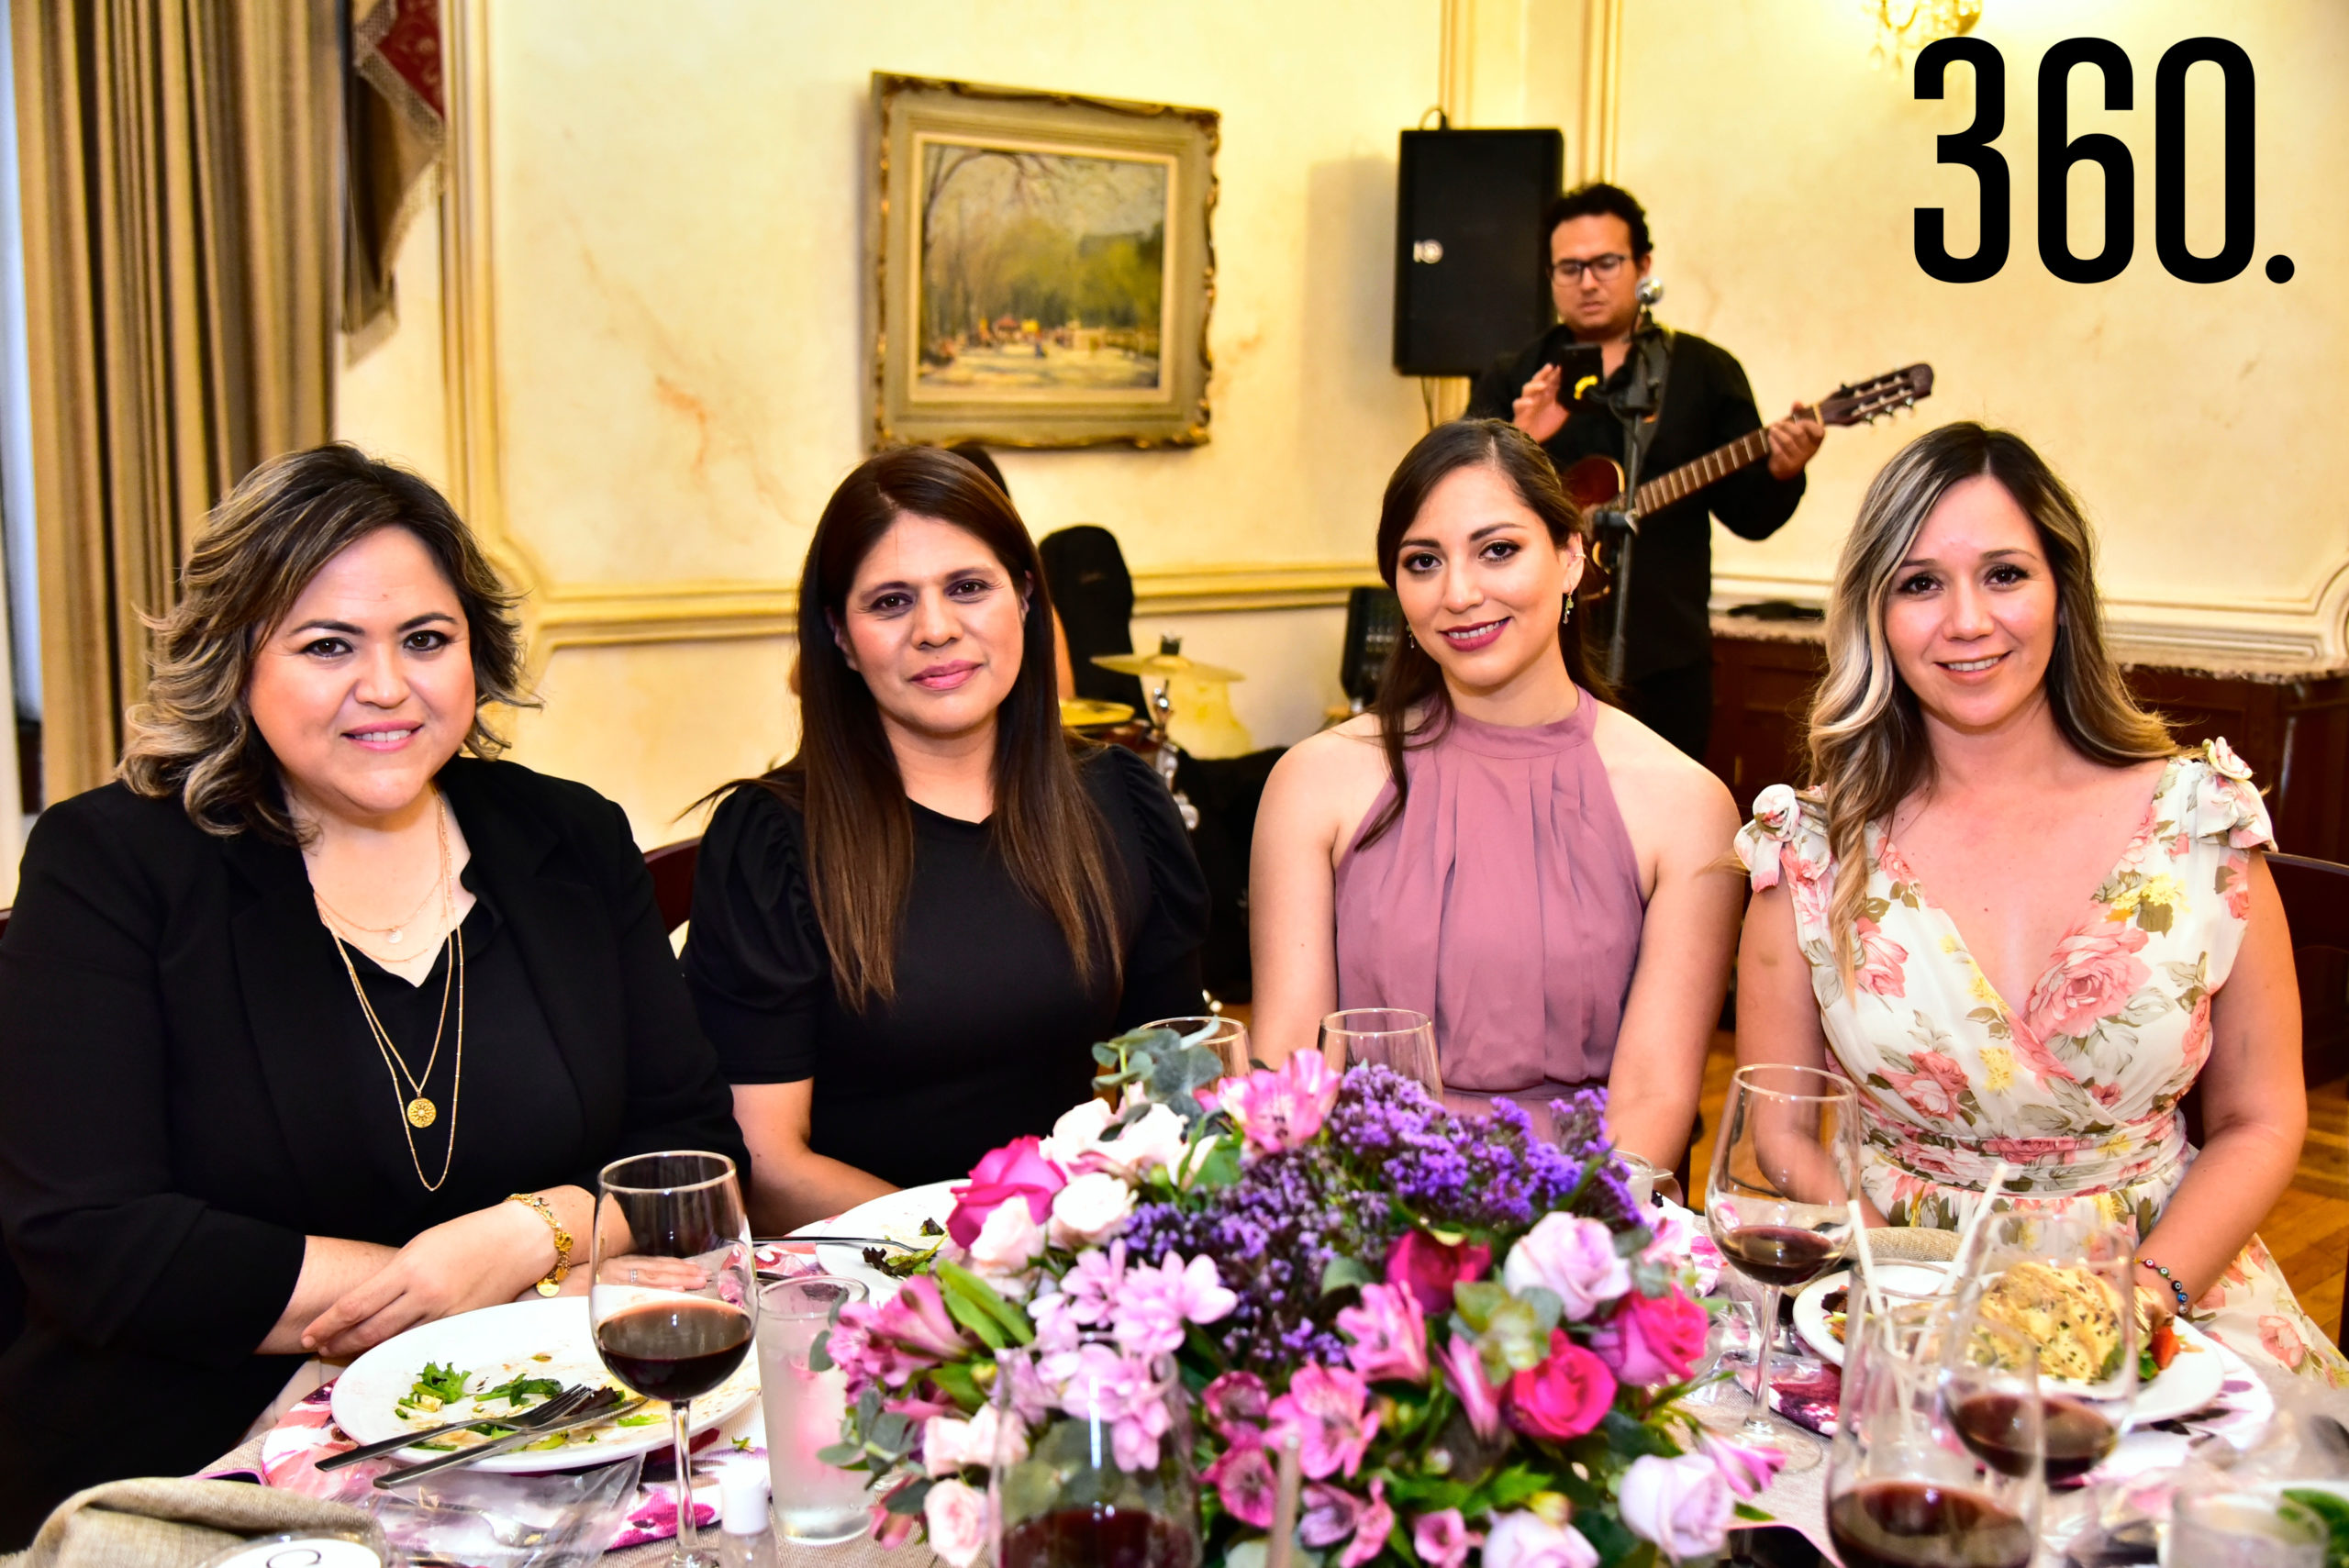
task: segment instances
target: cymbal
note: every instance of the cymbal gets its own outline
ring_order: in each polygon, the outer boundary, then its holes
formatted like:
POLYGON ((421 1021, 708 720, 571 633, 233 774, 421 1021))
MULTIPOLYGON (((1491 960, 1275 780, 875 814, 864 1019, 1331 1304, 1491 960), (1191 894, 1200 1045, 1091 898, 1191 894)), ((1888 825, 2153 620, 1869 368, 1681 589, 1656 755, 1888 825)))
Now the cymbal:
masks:
POLYGON ((1060 703, 1060 719, 1064 728, 1076 728, 1119 725, 1131 721, 1135 709, 1128 704, 1090 699, 1063 699, 1060 703))
POLYGON ((1232 683, 1245 680, 1244 673, 1194 661, 1180 653, 1129 654, 1097 654, 1089 662, 1100 668, 1149 679, 1186 678, 1211 683, 1232 683))

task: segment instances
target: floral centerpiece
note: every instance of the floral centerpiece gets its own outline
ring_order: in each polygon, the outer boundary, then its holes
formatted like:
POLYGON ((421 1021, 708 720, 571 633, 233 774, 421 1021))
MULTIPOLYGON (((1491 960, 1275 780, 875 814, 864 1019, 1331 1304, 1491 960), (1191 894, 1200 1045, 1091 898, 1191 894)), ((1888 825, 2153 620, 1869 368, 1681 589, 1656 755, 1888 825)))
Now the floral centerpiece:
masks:
POLYGON ((1777 1454, 1723 1443, 1675 1407, 1707 1342, 1706 1293, 1720 1261, 1686 1210, 1636 1208, 1610 1156, 1597 1093, 1552 1103, 1556 1140, 1535 1138, 1523 1110, 1498 1100, 1488 1118, 1453 1115, 1410 1081, 1376 1065, 1337 1074, 1314 1052, 1242 1077, 1221 1077, 1215 1055, 1162 1029, 1097 1046, 1103 1095, 1064 1114, 1048 1139, 1022 1138, 980 1162, 931 1251, 891 1263, 906 1283, 890 1301, 847 1309, 822 1350, 848 1376, 846 1431, 828 1461, 875 1473, 875 1535, 895 1543, 923 1529, 938 1554, 965 1568, 988 1546, 987 1472, 997 1467, 998 1498, 1075 1417, 1108 1437, 1094 1465, 1146 1482, 1162 1507, 1180 1507, 1209 1561, 1261 1562, 1275 1518, 1283 1453, 1296 1451, 1295 1560, 1329 1568, 1419 1563, 1431 1568, 1623 1568, 1709 1556, 1776 1471, 1777 1454))

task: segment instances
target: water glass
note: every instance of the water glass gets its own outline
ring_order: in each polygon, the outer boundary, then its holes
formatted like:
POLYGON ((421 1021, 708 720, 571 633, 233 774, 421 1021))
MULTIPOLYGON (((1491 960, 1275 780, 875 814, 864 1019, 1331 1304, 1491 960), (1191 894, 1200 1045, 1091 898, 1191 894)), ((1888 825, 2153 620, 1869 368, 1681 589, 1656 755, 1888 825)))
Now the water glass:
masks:
POLYGON ((815 1340, 837 1323, 841 1308, 863 1302, 868 1293, 863 1281, 822 1275, 806 1275, 772 1283, 763 1287, 756 1338, 775 1527, 781 1538, 804 1545, 834 1545, 863 1535, 868 1520, 867 1474, 840 1469, 817 1458, 820 1451, 841 1440, 845 1403, 845 1373, 836 1367, 819 1372, 810 1369, 810 1350, 815 1340))
POLYGON ((1219 1059, 1225 1077, 1245 1077, 1252 1069, 1250 1035, 1246 1026, 1235 1018, 1219 1015, 1161 1018, 1141 1026, 1145 1029, 1168 1029, 1176 1033, 1186 1046, 1200 1046, 1214 1051, 1219 1059))
POLYGON ((2224 1490, 2185 1490, 2175 1496, 2160 1556, 2162 1568, 2323 1568, 2329 1532, 2312 1510, 2288 1498, 2264 1494, 2224 1490))
POLYGON ((1443 1092, 1432 1021, 1426 1015, 1400 1008, 1357 1008, 1333 1012, 1321 1019, 1319 1038, 1320 1048, 1332 1067, 1341 1071, 1362 1062, 1382 1066, 1420 1084, 1433 1097, 1442 1100, 1443 1092))

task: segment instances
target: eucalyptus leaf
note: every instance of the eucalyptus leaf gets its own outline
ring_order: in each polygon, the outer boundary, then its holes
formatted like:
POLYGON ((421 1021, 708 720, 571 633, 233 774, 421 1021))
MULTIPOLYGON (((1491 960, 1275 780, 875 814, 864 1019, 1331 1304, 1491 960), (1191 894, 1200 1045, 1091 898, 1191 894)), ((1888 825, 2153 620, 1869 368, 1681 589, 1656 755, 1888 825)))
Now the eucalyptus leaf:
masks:
POLYGON ((1377 1284, 1378 1277, 1369 1267, 1357 1259, 1342 1255, 1331 1256, 1323 1269, 1320 1283, 1320 1293, 1326 1296, 1346 1288, 1377 1284))
POLYGON ((892 1515, 904 1516, 917 1516, 922 1513, 926 1498, 933 1485, 930 1479, 920 1479, 913 1482, 893 1494, 885 1504, 885 1510, 892 1515))
POLYGON ((865 1451, 862 1444, 843 1442, 826 1446, 817 1451, 816 1458, 819 1462, 840 1468, 852 1468, 862 1464, 865 1457, 865 1451))
POLYGON ((1468 1324, 1472 1332, 1481 1333, 1509 1298, 1509 1293, 1505 1285, 1492 1281, 1470 1282, 1456 1282, 1453 1291, 1459 1314, 1468 1324))
POLYGON ((899 1412, 885 1412, 871 1425, 868 1434, 868 1442, 881 1449, 895 1453, 903 1451, 912 1429, 912 1423, 908 1417, 899 1412))
POLYGON ((829 1353, 829 1328, 818 1333, 810 1345, 808 1354, 808 1365, 811 1371, 819 1373, 833 1370, 836 1364, 829 1353))

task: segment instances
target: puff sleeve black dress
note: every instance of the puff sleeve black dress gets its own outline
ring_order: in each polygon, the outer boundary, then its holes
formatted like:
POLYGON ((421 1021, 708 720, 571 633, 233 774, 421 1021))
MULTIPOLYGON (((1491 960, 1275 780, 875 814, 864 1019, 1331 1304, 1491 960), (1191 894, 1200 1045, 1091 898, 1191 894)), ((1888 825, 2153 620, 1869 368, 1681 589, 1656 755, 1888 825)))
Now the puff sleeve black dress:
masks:
POLYGON ((914 806, 915 865, 898 947, 895 1001, 861 1014, 841 1006, 807 883, 802 815, 766 788, 738 788, 715 812, 700 852, 685 967, 700 1018, 730 1084, 814 1082, 810 1147, 900 1186, 963 1177, 986 1151, 1024 1134, 1039 1134, 1090 1092, 1092 1044, 1153 1018, 1196 1013, 1201 1006, 1198 954, 1207 924, 1208 893, 1174 802, 1158 775, 1133 752, 1108 747, 1080 761, 1080 777, 1107 826, 1119 911, 1123 984, 1080 984, 1067 944, 1049 914, 1025 895, 993 847, 991 829, 914 806))

